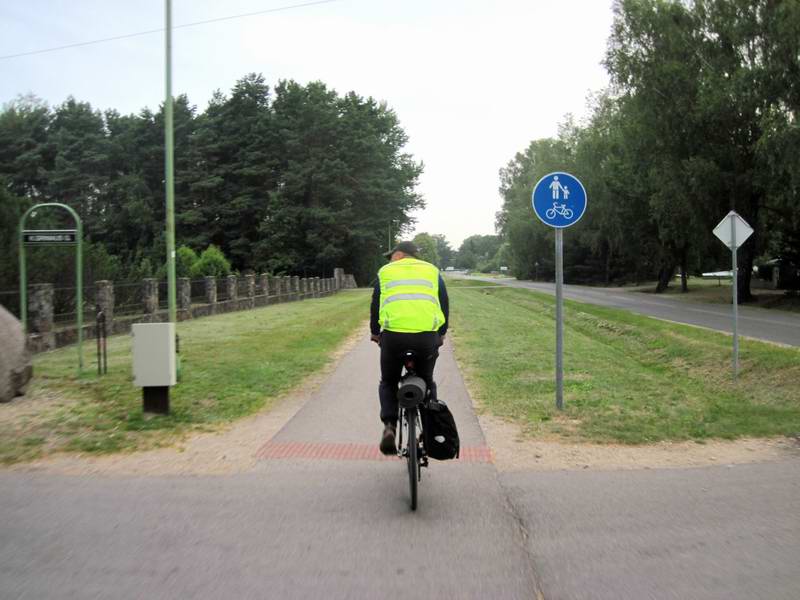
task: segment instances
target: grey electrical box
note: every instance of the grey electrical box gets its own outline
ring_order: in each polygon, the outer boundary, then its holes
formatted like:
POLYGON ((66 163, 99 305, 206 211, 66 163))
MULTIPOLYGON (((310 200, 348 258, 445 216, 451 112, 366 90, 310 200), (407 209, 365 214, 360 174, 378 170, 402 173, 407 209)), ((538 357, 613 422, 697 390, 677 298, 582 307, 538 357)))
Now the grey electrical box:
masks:
POLYGON ((176 385, 176 340, 174 323, 144 323, 132 325, 133 345, 133 367, 134 385, 140 387, 163 387, 176 385))

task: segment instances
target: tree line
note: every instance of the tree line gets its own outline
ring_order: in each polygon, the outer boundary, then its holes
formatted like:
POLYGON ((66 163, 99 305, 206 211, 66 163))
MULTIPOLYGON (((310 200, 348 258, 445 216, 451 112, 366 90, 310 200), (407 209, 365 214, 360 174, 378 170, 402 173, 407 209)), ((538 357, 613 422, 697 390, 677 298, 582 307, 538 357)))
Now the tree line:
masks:
POLYGON ((604 64, 611 78, 611 87, 592 97, 590 117, 578 124, 568 116, 554 138, 534 140, 500 171, 503 205, 497 216, 497 229, 507 246, 511 269, 518 277, 553 276, 553 232, 531 214, 532 185, 550 171, 567 170, 582 179, 590 199, 585 217, 565 234, 565 275, 568 280, 604 282, 658 280, 657 291, 663 291, 678 272, 685 290, 688 274, 730 268, 730 253, 711 232, 730 209, 736 210, 756 231, 740 250, 739 298, 749 300, 752 271, 759 258, 775 258, 800 267, 800 212, 797 205, 800 186, 800 114, 800 3, 789 0, 617 0, 604 64))
POLYGON ((485 272, 499 271, 501 266, 507 266, 508 256, 507 248, 500 235, 473 235, 465 238, 457 250, 453 249, 444 235, 423 232, 417 234, 412 240, 420 250, 420 258, 434 264, 443 270, 449 267, 457 269, 474 270, 485 272))
MULTIPOLYGON (((271 90, 261 74, 249 74, 238 81, 228 95, 216 91, 204 112, 199 112, 184 94, 174 99, 176 239, 186 258, 215 247, 233 270, 329 277, 335 267, 343 267, 364 283, 382 263, 388 223, 404 229, 414 222, 410 212, 425 205, 415 188, 423 166, 403 150, 408 140, 396 114, 385 104, 350 92, 342 96, 319 81, 303 85, 293 81, 281 81, 271 90)), ((87 249, 87 278, 133 279, 162 274, 165 253, 164 108, 125 115, 113 110, 101 112, 72 97, 54 109, 34 98, 24 97, 6 106, 0 114, 0 237, 4 258, 0 265, 0 290, 17 286, 16 227, 22 212, 36 202, 60 202, 73 206, 83 219, 87 249)), ((32 261, 38 280, 68 283, 74 275, 66 249, 34 249, 32 261)), ((33 219, 37 228, 54 224, 51 213, 33 219)))

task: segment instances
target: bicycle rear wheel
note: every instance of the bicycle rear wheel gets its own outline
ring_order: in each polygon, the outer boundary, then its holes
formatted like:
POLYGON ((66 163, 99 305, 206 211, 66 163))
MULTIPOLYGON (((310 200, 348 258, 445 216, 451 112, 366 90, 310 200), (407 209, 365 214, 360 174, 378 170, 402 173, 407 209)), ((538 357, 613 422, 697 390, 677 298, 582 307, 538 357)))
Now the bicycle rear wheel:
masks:
POLYGON ((418 443, 416 431, 416 410, 406 410, 406 417, 408 429, 407 448, 407 462, 410 490, 411 510, 415 511, 417 507, 418 477, 418 443))

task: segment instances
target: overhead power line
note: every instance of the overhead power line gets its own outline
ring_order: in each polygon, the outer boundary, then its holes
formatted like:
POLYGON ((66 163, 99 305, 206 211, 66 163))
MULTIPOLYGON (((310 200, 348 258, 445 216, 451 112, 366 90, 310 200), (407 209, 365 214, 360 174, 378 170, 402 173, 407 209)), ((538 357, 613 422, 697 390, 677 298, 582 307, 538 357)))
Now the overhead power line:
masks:
MULTIPOLYGON (((163 32, 165 28, 159 28, 105 38, 42 49, 1 56, 0 60, 9 59, 46 53, 103 43, 163 32)), ((232 15, 183 24, 174 26, 173 29, 179 29, 192 27, 219 22, 255 16, 336 2, 341 0, 314 0, 314 1, 262 10, 253 12, 232 15)))

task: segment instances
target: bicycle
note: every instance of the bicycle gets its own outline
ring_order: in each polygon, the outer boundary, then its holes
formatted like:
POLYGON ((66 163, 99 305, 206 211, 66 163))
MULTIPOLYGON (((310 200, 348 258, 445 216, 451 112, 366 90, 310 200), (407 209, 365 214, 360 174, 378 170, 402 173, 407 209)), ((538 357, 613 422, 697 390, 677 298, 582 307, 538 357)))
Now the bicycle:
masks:
POLYGON ((572 219, 573 215, 573 211, 565 206, 567 204, 559 204, 555 202, 553 204, 553 208, 547 209, 545 213, 547 219, 554 219, 557 213, 567 219, 572 219))
POLYGON ((403 354, 404 369, 397 395, 399 404, 399 416, 400 426, 398 434, 398 456, 406 459, 409 479, 411 511, 415 511, 417 507, 418 485, 421 481, 422 467, 428 467, 428 458, 424 447, 420 409, 430 396, 430 392, 425 381, 414 372, 416 356, 412 351, 408 351, 403 354))

